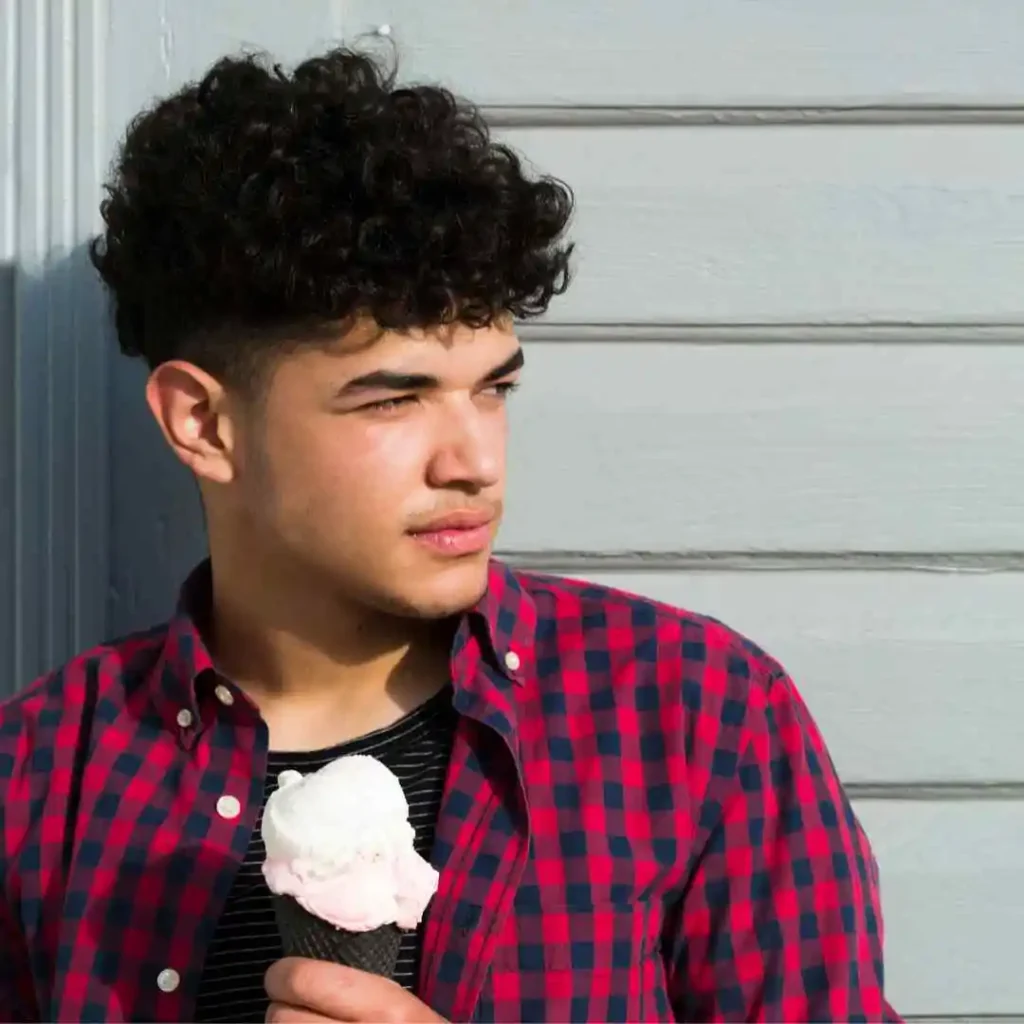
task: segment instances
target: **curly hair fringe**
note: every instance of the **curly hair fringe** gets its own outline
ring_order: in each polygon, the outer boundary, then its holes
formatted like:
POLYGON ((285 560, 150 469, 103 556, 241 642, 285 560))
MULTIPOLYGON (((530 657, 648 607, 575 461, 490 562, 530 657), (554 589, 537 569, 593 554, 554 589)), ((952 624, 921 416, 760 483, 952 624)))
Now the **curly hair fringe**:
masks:
POLYGON ((117 338, 123 353, 143 358, 151 368, 173 358, 188 358, 212 373, 235 379, 293 339, 321 334, 325 326, 368 316, 383 329, 429 328, 457 321, 481 328, 502 317, 534 318, 569 286, 572 246, 563 238, 573 210, 573 195, 566 184, 550 176, 530 177, 515 151, 493 139, 478 109, 434 85, 397 86, 395 73, 367 54, 340 48, 299 64, 290 74, 261 56, 222 58, 205 76, 139 115, 128 129, 101 207, 105 230, 91 244, 91 258, 112 297, 117 338))

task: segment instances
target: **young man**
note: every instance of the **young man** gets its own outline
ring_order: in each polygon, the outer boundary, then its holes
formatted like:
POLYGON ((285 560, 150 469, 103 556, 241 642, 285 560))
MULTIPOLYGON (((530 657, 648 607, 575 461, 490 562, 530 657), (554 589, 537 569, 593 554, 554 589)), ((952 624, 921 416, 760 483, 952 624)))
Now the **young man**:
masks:
POLYGON ((106 228, 93 259, 112 295, 121 349, 148 362, 147 402, 168 443, 199 481, 208 526, 210 559, 191 572, 170 623, 87 652, 18 695, 0 713, 2 862, 0 1016, 4 1020, 150 1021, 449 1020, 542 1021, 893 1020, 882 986, 882 929, 875 862, 814 724, 785 671, 764 652, 714 620, 599 587, 516 572, 489 558, 503 506, 507 401, 524 361, 512 322, 541 313, 568 283, 570 192, 557 180, 527 178, 513 153, 491 141, 477 113, 436 87, 400 88, 368 57, 339 49, 288 74, 250 59, 223 60, 200 82, 159 103, 130 127, 103 210, 106 228), (441 870, 440 887, 419 933, 409 933, 393 980, 313 961, 283 960, 262 871, 261 806, 283 769, 307 771, 354 751, 379 757, 406 787, 420 850, 441 870))

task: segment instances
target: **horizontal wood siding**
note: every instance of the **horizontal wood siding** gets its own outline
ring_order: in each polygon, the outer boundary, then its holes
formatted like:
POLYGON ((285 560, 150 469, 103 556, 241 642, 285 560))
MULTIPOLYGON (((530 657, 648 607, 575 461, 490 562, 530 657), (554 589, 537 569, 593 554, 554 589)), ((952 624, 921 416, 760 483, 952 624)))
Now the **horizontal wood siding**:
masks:
POLYGON ((1024 8, 1015 0, 748 0, 593 0, 585 4, 530 0, 449 0, 431 5, 414 0, 345 0, 345 26, 352 38, 388 23, 411 76, 444 79, 484 103, 495 105, 704 105, 708 106, 937 103, 956 104, 1020 103, 1024 98, 1024 83, 1020 71, 1020 41, 1024 36, 1024 8))
POLYGON ((163 616, 204 541, 193 485, 166 452, 141 403, 141 370, 116 356, 82 246, 95 227, 100 178, 129 117, 227 52, 266 48, 287 64, 340 40, 381 46, 383 25, 410 76, 442 80, 484 104, 502 137, 577 190, 578 280, 543 323, 526 328, 527 382, 513 407, 512 477, 502 551, 516 563, 594 578, 720 617, 764 645, 789 668, 823 730, 882 863, 891 999, 910 1018, 1024 1020, 1022 835, 1024 622, 1024 141, 1024 5, 1016 0, 645 0, 577 4, 535 0, 313 0, 287 5, 266 0, 10 0, 0 8, 0 330, 11 343, 0 347, 0 687, 9 691, 85 644, 163 616))
POLYGON ((1024 134, 1016 126, 826 127, 656 127, 507 129, 502 135, 537 167, 565 178, 578 193, 577 235, 580 246, 576 285, 551 311, 551 320, 578 322, 786 323, 1024 321, 1024 198, 1024 134))
POLYGON ((582 549, 594 551, 778 551, 997 552, 1024 549, 1024 346, 690 345, 664 342, 547 344, 529 344, 523 391, 513 399, 512 484, 502 545, 507 549, 582 549))

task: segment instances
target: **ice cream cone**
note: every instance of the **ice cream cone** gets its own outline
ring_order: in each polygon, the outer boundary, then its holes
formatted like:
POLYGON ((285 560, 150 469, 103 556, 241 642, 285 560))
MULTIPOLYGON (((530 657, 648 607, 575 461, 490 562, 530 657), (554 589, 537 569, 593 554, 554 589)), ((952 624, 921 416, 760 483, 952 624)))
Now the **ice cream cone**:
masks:
POLYGON ((276 918, 286 954, 342 964, 387 977, 394 975, 402 933, 415 931, 438 887, 439 872, 415 850, 415 830, 408 820, 409 808, 399 780, 384 764, 367 755, 352 755, 338 759, 307 776, 293 771, 280 773, 278 787, 268 798, 260 825, 266 849, 263 874, 274 900, 276 918))
POLYGON ((304 909, 296 900, 288 896, 274 896, 273 900, 278 928, 282 941, 285 955, 315 959, 339 964, 389 978, 394 974, 401 941, 401 931, 395 924, 386 924, 373 930, 356 932, 340 929, 304 909))

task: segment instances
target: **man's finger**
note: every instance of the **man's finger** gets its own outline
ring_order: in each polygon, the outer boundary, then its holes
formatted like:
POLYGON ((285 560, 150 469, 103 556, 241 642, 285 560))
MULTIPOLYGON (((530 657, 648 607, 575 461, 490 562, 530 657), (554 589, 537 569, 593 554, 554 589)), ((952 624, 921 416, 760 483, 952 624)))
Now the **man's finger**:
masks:
POLYGON ((285 958, 270 967, 265 977, 265 987, 272 1002, 292 1007, 310 1007, 330 1021, 350 1021, 369 1020, 385 1011, 397 1000, 408 998, 408 994, 388 979, 351 968, 320 961, 297 958, 285 958))
POLYGON ((307 1009, 278 1003, 271 1003, 265 1017, 267 1024, 338 1024, 330 1018, 324 1017, 307 1009))

